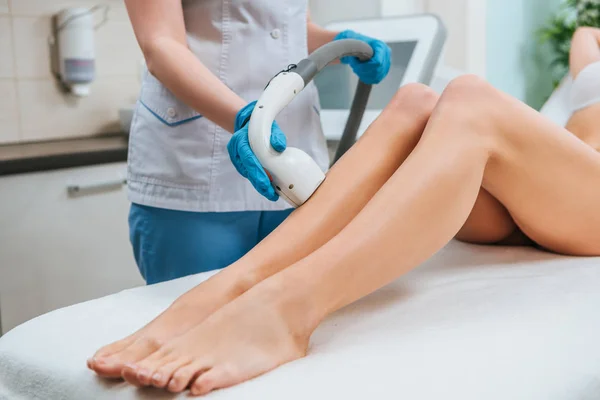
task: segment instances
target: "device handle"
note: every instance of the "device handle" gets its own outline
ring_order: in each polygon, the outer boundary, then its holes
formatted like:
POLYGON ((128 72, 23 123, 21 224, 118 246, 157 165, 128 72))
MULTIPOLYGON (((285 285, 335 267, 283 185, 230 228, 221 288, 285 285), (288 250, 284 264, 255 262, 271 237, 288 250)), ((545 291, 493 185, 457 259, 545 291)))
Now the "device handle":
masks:
POLYGON ((334 61, 347 56, 357 57, 360 61, 366 61, 372 58, 373 54, 373 50, 370 45, 363 41, 352 39, 341 39, 329 43, 316 50, 308 57, 300 61, 293 70, 302 77, 306 85, 323 69, 329 64, 334 61))
MULTIPOLYGON (((324 68, 330 63, 335 60, 347 56, 353 56, 357 57, 362 61, 369 60, 373 55, 373 50, 371 46, 363 41, 352 39, 346 39, 331 42, 314 51, 308 58, 299 62, 293 71, 299 74, 303 79, 306 85, 324 68)), ((372 86, 359 81, 344 130, 339 143, 332 165, 340 159, 352 146, 356 141, 359 129, 366 109, 372 86)))
MULTIPOLYGON (((270 172, 275 189, 291 204, 297 207, 309 199, 325 178, 323 171, 309 155, 298 149, 290 147, 280 153, 274 150, 270 144, 271 129, 273 122, 280 111, 290 103, 323 68, 336 59, 347 56, 353 56, 363 60, 369 60, 373 54, 371 46, 364 42, 352 39, 343 39, 323 46, 301 62, 276 75, 269 83, 258 100, 250 119, 248 129, 248 135, 251 148, 263 167, 270 172)), ((346 127, 343 140, 344 146, 348 148, 354 143, 368 98, 370 86, 359 83, 351 113, 352 117, 346 127)))
MULTIPOLYGON (((302 60, 295 66, 275 76, 267 86, 259 99, 250 119, 249 132, 249 140, 252 149, 263 166, 268 169, 266 158, 277 156, 278 153, 271 149, 270 142, 271 126, 278 113, 291 102, 296 95, 306 87, 318 73, 330 63, 342 57, 351 56, 357 57, 363 61, 369 60, 373 55, 373 48, 364 41, 353 39, 343 39, 328 43, 316 50, 307 58, 302 60)), ((340 143, 344 144, 344 151, 351 147, 356 138, 370 92, 370 85, 359 82, 350 113, 351 117, 347 123, 340 143)))

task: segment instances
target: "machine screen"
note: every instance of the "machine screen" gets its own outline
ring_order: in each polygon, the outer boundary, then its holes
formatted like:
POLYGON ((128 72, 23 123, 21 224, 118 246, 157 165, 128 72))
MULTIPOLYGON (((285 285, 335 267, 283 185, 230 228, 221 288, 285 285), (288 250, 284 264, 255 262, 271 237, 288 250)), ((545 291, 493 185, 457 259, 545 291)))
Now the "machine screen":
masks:
MULTIPOLYGON (((348 110, 353 99, 357 83, 357 78, 348 65, 336 64, 327 67, 314 79, 318 89, 322 110, 348 110)), ((417 41, 403 42, 388 43, 392 51, 392 60, 390 72, 383 82, 373 87, 367 109, 372 110, 382 110, 389 102, 400 86, 404 77, 407 68, 417 45, 417 41)))

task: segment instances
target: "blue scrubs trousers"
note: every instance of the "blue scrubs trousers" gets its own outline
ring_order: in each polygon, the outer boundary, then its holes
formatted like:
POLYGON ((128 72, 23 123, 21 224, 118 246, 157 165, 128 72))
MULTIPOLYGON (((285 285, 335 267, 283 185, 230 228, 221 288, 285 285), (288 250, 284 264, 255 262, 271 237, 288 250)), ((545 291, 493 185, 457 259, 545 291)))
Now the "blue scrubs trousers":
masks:
POLYGON ((164 209, 132 204, 129 217, 130 238, 138 267, 147 284, 152 284, 206 271, 224 268, 239 259, 275 229, 293 210, 273 211, 250 211, 217 213, 199 212, 188 212, 164 209))

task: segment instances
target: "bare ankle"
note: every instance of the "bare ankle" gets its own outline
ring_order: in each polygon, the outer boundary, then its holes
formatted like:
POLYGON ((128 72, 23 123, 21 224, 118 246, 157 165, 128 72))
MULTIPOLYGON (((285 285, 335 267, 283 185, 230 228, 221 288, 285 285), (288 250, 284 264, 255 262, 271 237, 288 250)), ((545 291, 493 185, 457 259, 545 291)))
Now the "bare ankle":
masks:
POLYGON ((325 316, 314 301, 312 296, 304 292, 301 286, 294 285, 287 282, 278 275, 276 275, 255 286, 252 291, 258 294, 266 305, 274 310, 287 324, 291 333, 301 342, 309 339, 312 333, 325 316))
POLYGON ((191 305, 197 306, 198 302, 206 303, 206 306, 213 306, 217 309, 238 297, 250 289, 254 285, 254 281, 248 277, 231 270, 225 269, 216 274, 176 299, 171 306, 171 309, 187 309, 191 305))

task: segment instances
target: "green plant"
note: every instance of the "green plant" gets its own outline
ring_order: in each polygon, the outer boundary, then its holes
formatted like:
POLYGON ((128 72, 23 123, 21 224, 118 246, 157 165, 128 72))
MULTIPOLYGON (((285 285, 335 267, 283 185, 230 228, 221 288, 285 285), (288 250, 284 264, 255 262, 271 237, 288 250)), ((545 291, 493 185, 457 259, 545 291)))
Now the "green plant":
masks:
POLYGON ((557 82, 557 84, 568 71, 569 67, 569 55, 572 37, 578 27, 585 26, 600 27, 600 0, 565 0, 564 4, 555 15, 551 17, 547 24, 539 32, 539 37, 542 44, 549 44, 553 55, 553 59, 550 66, 557 82))

